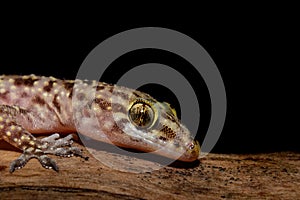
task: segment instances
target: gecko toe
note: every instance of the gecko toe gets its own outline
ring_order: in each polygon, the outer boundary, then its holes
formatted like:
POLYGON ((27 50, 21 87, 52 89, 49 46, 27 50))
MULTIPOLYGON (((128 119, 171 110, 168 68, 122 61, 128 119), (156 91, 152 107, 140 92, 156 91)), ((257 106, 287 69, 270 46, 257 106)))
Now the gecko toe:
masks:
POLYGON ((59 134, 58 133, 54 133, 56 134, 53 134, 49 136, 42 139, 41 140, 42 142, 46 142, 51 143, 55 142, 55 140, 59 138, 59 134))
POLYGON ((11 173, 12 173, 16 170, 20 169, 25 166, 27 162, 23 160, 17 159, 13 161, 10 166, 9 171, 11 173))
POLYGON ((34 155, 29 154, 25 152, 22 155, 11 163, 9 171, 11 172, 9 173, 13 173, 16 170, 23 168, 30 159, 34 157, 34 155))
POLYGON ((89 158, 85 156, 84 157, 81 149, 77 147, 72 147, 64 148, 58 147, 60 148, 51 148, 47 150, 44 151, 45 154, 52 154, 57 156, 66 157, 70 157, 74 156, 84 158, 86 160, 89 158))
POLYGON ((48 169, 52 169, 57 172, 59 171, 59 168, 54 160, 45 155, 41 155, 43 156, 38 157, 38 159, 40 163, 44 168, 48 169))
POLYGON ((53 149, 66 146, 71 146, 73 143, 73 136, 71 134, 63 138, 58 139, 59 137, 59 133, 58 135, 57 133, 45 138, 44 137, 41 141, 43 142, 43 148, 46 149, 53 149))

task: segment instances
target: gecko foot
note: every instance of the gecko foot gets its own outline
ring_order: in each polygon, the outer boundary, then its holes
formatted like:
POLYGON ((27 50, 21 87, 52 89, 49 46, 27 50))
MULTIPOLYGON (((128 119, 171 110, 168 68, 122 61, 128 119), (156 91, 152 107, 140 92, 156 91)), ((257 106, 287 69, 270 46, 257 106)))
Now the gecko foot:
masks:
POLYGON ((12 173, 16 170, 23 168, 29 160, 33 158, 37 158, 42 166, 47 169, 52 169, 56 171, 60 170, 59 169, 55 161, 47 156, 45 155, 40 155, 34 154, 30 152, 25 150, 23 154, 18 158, 11 163, 9 172, 12 173))
POLYGON ((73 143, 72 139, 73 137, 71 134, 63 138, 58 139, 56 138, 59 138, 59 134, 56 133, 48 137, 42 139, 41 141, 43 142, 42 149, 44 154, 52 154, 58 156, 66 157, 70 157, 75 156, 83 158, 87 161, 88 157, 83 156, 82 151, 80 148, 75 147, 71 147, 72 142, 73 143), (65 147, 68 146, 70 147, 65 147))
POLYGON ((60 135, 56 133, 48 137, 41 139, 42 144, 40 148, 36 149, 31 148, 25 149, 22 155, 10 164, 10 171, 11 173, 18 169, 20 169, 25 166, 28 161, 33 158, 37 158, 42 166, 47 169, 52 169, 56 171, 60 170, 59 169, 55 161, 46 155, 46 154, 50 154, 58 156, 67 157, 77 156, 86 159, 84 160, 88 160, 88 157, 84 156, 83 157, 82 150, 79 148, 75 147, 71 147, 72 142, 73 143, 72 139, 72 135, 69 135, 63 138, 58 139, 60 135))
POLYGON ((73 142, 72 138, 73 138, 71 134, 67 136, 64 138, 57 139, 60 137, 58 133, 54 133, 56 134, 53 134, 49 136, 42 139, 41 140, 42 143, 47 146, 48 145, 52 147, 59 147, 66 146, 70 146, 73 142))

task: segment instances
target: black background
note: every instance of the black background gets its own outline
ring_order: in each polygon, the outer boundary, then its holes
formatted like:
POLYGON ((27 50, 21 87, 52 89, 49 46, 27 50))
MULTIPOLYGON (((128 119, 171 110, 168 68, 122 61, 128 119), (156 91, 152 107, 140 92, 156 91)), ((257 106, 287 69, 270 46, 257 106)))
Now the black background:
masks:
MULTIPOLYGON (((176 20, 171 18, 167 20, 153 19, 145 21, 130 20, 126 22, 104 22, 103 16, 93 16, 93 20, 87 19, 67 17, 62 19, 50 17, 45 19, 38 16, 28 17, 21 16, 16 19, 2 20, 0 40, 0 74, 33 74, 58 77, 64 79, 75 79, 78 68, 91 50, 105 39, 120 32, 137 27, 154 26, 173 29, 188 35, 204 47, 216 64, 223 78, 227 94, 227 115, 225 125, 220 138, 212 152, 235 153, 249 153, 283 151, 299 151, 296 126, 298 121, 295 96, 299 91, 295 71, 298 66, 294 61, 299 51, 296 39, 296 25, 292 22, 293 18, 267 15, 256 19, 245 17, 223 18, 211 21, 205 19, 199 20, 197 18, 176 20)), ((185 60, 175 55, 152 50, 146 50, 131 53, 115 61, 111 66, 112 70, 105 74, 104 81, 112 83, 116 82, 119 76, 120 68, 156 61, 175 67, 179 65, 188 65, 185 60)), ((205 130, 209 121, 209 103, 205 87, 197 88, 197 91, 206 96, 201 108, 206 116, 201 124, 197 137, 201 141, 205 135, 205 130)), ((162 92, 150 87, 154 96, 177 105, 171 93, 162 92)), ((186 73, 191 75, 187 78, 193 83, 197 81, 193 73, 186 73)), ((145 90, 150 90, 146 86, 145 90)))

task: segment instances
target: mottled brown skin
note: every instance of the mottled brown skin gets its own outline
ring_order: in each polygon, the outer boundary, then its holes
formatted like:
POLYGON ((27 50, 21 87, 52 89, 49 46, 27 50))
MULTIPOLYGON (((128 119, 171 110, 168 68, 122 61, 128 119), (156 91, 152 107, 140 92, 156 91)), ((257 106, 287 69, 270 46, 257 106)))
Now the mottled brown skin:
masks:
POLYGON ((73 81, 61 80, 51 77, 42 77, 33 75, 27 76, 8 76, 2 75, 0 79, 0 138, 25 152, 11 164, 10 171, 21 168, 32 158, 37 158, 45 168, 59 169, 53 160, 45 155, 52 154, 68 157, 74 155, 82 157, 81 150, 75 147, 71 147, 72 141, 70 135, 64 138, 58 139, 60 135, 54 134, 41 140, 35 138, 31 133, 70 133, 79 132, 94 139, 124 147, 131 148, 147 152, 153 152, 168 157, 185 161, 193 161, 198 158, 200 149, 199 145, 191 136, 187 128, 180 123, 173 111, 167 103, 160 103, 147 94, 127 88, 94 81, 85 81, 77 80, 73 81))

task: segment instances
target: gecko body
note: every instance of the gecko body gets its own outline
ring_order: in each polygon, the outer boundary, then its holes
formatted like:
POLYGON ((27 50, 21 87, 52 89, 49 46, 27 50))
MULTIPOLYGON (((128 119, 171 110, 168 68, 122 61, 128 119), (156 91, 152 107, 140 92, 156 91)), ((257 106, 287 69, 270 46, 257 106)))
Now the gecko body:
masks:
POLYGON ((71 80, 61 80, 56 78, 31 75, 27 76, 3 75, 0 78, 0 139, 4 140, 10 144, 22 150, 23 154, 10 165, 10 172, 22 168, 32 158, 37 158, 43 167, 58 170, 55 161, 47 156, 47 154, 69 157, 74 155, 84 157, 80 149, 72 146, 72 138, 71 134, 61 139, 57 133, 71 133, 78 132, 93 139, 123 147, 149 152, 154 152, 160 155, 185 161, 193 161, 198 158, 200 149, 198 142, 194 140, 186 127, 180 123, 173 109, 166 103, 159 102, 147 94, 128 88, 95 81, 71 80), (46 133, 51 136, 39 140, 32 134, 46 133))

